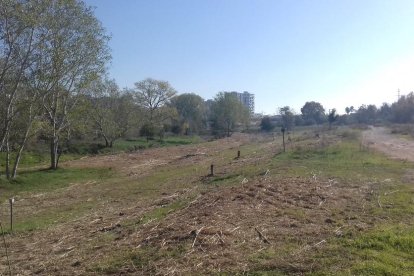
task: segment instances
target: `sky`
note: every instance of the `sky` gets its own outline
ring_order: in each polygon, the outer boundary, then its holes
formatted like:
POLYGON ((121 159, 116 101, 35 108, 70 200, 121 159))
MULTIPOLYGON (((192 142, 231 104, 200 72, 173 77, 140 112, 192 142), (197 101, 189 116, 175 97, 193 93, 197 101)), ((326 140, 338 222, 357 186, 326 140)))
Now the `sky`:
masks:
POLYGON ((164 0, 85 0, 86 4, 95 8, 95 14, 111 37, 109 45, 112 50, 112 61, 109 67, 109 76, 114 78, 120 87, 133 87, 134 83, 149 77, 169 82, 179 93, 195 93, 206 99, 212 99, 219 91, 248 91, 255 94, 255 113, 276 114, 279 107, 290 106, 298 113, 307 100, 320 102, 327 110, 334 108, 342 114, 347 106, 359 107, 363 104, 374 104, 378 106, 385 102, 391 103, 397 100, 397 90, 402 96, 414 90, 414 1, 408 0, 164 0))

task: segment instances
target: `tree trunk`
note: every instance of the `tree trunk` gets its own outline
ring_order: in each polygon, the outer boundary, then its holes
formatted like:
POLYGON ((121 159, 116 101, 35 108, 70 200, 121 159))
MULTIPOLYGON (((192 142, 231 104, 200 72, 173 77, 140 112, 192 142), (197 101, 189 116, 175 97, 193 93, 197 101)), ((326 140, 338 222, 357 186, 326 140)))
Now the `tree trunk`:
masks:
POLYGON ((23 145, 18 152, 16 156, 15 161, 13 168, 12 174, 12 178, 16 178, 17 174, 17 170, 21 157, 23 150, 23 145))
POLYGON ((6 165, 5 163, 6 167, 5 169, 6 174, 6 178, 9 179, 10 179, 10 153, 9 140, 7 136, 6 138, 5 144, 6 154, 6 165))
POLYGON ((12 178, 16 178, 17 174, 17 170, 25 145, 29 136, 30 129, 31 129, 32 122, 30 122, 30 123, 26 130, 24 138, 21 144, 18 152, 17 153, 14 164, 12 174, 12 178))
POLYGON ((53 136, 51 140, 51 164, 50 169, 52 169, 56 170, 58 167, 58 161, 59 157, 58 150, 58 138, 57 136, 53 136))

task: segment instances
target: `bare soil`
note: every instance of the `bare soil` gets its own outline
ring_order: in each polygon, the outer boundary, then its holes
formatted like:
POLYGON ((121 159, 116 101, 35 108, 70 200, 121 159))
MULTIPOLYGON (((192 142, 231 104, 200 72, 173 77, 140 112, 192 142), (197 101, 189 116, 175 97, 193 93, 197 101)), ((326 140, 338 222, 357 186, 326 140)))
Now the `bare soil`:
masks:
POLYGON ((381 127, 372 127, 364 133, 363 143, 369 147, 382 152, 391 157, 396 159, 405 160, 409 161, 414 162, 414 140, 405 139, 400 137, 396 135, 391 134, 391 130, 387 128, 381 127))

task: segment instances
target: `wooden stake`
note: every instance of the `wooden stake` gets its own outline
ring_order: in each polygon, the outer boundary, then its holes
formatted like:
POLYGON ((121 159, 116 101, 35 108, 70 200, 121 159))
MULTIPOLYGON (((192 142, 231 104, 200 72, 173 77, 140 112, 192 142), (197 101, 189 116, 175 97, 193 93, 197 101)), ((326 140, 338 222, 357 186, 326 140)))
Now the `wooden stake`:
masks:
POLYGON ((10 208, 10 231, 13 232, 13 208, 14 198, 9 198, 10 208))
POLYGON ((285 129, 283 126, 281 129, 283 140, 283 152, 285 152, 285 129))
POLYGON ((210 175, 213 176, 214 174, 214 166, 215 165, 211 164, 210 169, 211 171, 210 175))

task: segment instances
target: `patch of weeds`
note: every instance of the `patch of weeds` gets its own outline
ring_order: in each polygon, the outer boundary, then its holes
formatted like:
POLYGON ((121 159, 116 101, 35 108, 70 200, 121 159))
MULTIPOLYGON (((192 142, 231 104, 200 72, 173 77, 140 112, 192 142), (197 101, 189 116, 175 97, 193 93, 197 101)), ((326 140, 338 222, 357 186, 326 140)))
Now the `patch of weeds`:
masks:
POLYGON ((158 207, 148 212, 138 221, 128 221, 124 222, 125 227, 132 226, 143 225, 150 222, 154 221, 158 221, 166 217, 170 214, 179 210, 187 206, 188 202, 190 202, 190 198, 188 198, 184 200, 177 200, 167 205, 158 207))
POLYGON ((241 175, 235 174, 228 174, 230 175, 221 176, 217 176, 212 178, 212 180, 208 183, 212 183, 219 184, 218 182, 223 182, 225 183, 230 182, 236 178, 237 178, 241 175))
POLYGON ((286 215, 294 219, 296 219, 300 221, 306 222, 307 218, 307 214, 304 210, 299 208, 297 209, 291 209, 287 208, 283 210, 283 215, 286 215))
POLYGON ((156 220, 160 220, 164 218, 169 214, 183 208, 183 207, 187 205, 188 201, 189 200, 177 200, 169 204, 155 209, 149 213, 145 214, 141 220, 140 223, 144 224, 150 221, 156 220))
POLYGON ((124 252, 117 252, 117 257, 111 257, 93 266, 89 271, 97 273, 110 274, 120 274, 121 271, 126 270, 129 272, 148 274, 156 274, 157 269, 154 264, 157 260, 164 259, 180 259, 187 250, 182 244, 172 249, 168 248, 169 249, 146 246, 128 251, 124 252))

